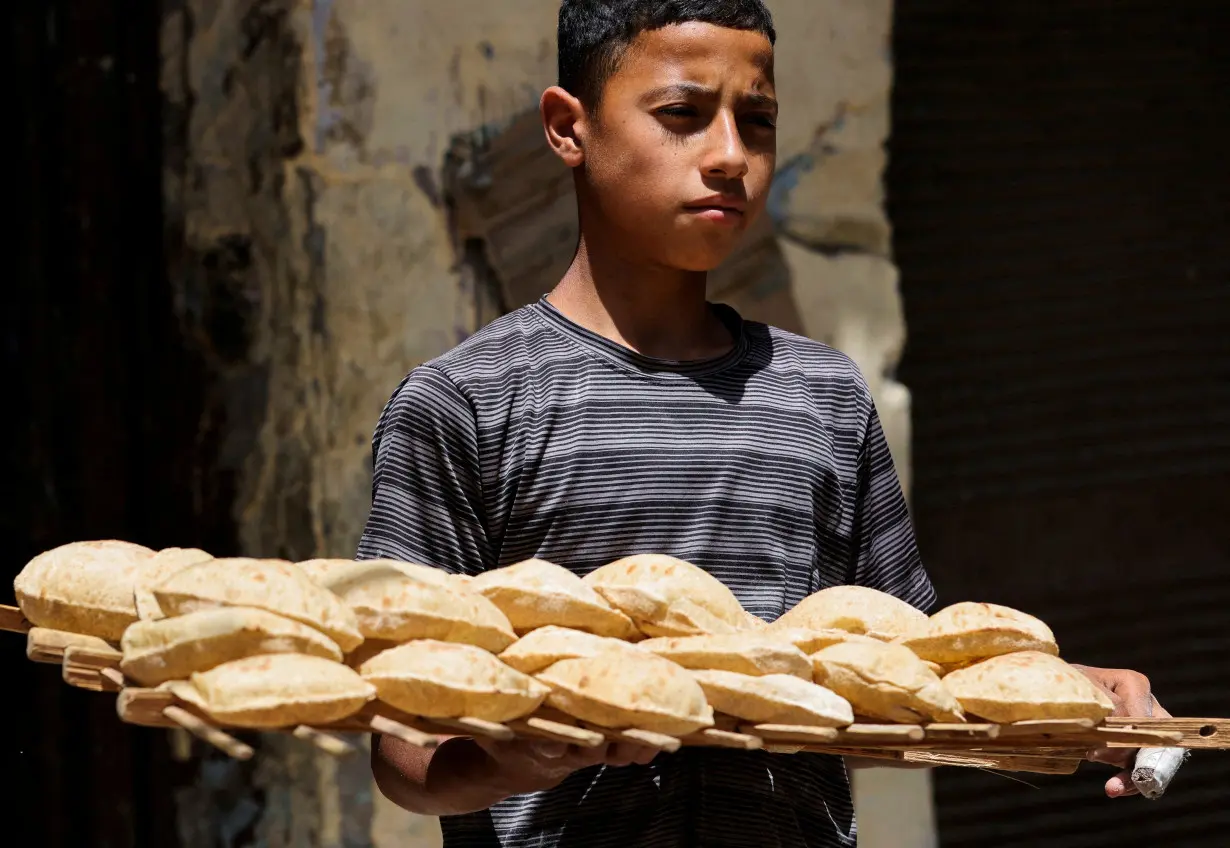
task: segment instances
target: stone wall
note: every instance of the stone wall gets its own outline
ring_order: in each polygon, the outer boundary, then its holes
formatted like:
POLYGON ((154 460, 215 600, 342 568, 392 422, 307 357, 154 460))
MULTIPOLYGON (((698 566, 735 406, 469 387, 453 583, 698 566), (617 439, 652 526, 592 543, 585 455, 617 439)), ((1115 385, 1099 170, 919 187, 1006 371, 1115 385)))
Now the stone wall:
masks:
MULTIPOLYGON (((353 554, 370 498, 370 435, 380 409, 407 370, 456 344, 491 318, 549 285, 567 257, 573 227, 568 185, 535 138, 533 111, 542 88, 554 82, 555 0, 181 0, 165 4, 163 49, 166 113, 168 250, 183 324, 215 370, 216 389, 204 427, 224 433, 221 473, 233 475, 239 496, 234 511, 245 553, 298 557, 353 554)), ((874 390, 899 469, 909 469, 909 395, 891 376, 905 337, 881 187, 890 87, 891 0, 772 0, 778 31, 779 175, 769 203, 773 221, 714 281, 714 295, 757 317, 832 343, 857 359, 874 390)), ((433 844, 434 827, 374 799, 365 763, 324 761, 293 740, 268 740, 255 769, 211 761, 183 800, 184 844, 205 846, 221 832, 227 845, 336 846, 433 844)), ((926 780, 913 773, 891 791, 896 837, 880 845, 929 845, 926 780)), ((860 808, 867 819, 876 789, 860 779, 860 808)))

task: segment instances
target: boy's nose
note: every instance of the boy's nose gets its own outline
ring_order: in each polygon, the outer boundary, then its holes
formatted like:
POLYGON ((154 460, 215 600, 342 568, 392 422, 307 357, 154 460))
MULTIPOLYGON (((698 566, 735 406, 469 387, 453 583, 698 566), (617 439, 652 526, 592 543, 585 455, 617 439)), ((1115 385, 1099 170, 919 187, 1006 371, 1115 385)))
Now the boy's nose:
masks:
POLYGON ((710 140, 704 165, 705 176, 722 177, 728 179, 740 179, 745 176, 748 170, 748 161, 746 151, 734 116, 729 114, 720 114, 710 125, 710 140))

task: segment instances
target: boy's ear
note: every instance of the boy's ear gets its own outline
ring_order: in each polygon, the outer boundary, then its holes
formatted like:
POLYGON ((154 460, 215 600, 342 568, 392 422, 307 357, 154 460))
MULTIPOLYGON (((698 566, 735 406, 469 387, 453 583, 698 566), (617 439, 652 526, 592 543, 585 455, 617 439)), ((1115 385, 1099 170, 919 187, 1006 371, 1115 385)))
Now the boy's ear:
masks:
POLYGON ((581 101, 559 86, 553 86, 545 90, 540 100, 540 113, 548 143, 557 156, 571 169, 584 163, 584 136, 586 132, 586 115, 581 101))

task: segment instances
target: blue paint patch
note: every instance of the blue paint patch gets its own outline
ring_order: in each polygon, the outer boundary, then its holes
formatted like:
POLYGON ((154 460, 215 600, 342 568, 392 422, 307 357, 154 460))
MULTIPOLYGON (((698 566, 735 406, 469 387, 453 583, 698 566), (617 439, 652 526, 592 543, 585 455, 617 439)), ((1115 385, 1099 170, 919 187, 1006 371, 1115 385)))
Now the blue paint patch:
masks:
POLYGON ((766 208, 776 224, 781 225, 788 213, 790 197, 799 184, 803 176, 815 168, 815 158, 809 151, 797 155, 778 168, 775 174, 768 198, 766 208))
POLYGON ((312 15, 313 22, 314 60, 317 88, 317 107, 316 124, 314 128, 316 153, 323 153, 325 140, 330 130, 342 120, 341 111, 331 106, 333 90, 332 83, 327 80, 324 71, 326 52, 326 36, 329 22, 332 17, 334 4, 333 0, 314 0, 312 15))

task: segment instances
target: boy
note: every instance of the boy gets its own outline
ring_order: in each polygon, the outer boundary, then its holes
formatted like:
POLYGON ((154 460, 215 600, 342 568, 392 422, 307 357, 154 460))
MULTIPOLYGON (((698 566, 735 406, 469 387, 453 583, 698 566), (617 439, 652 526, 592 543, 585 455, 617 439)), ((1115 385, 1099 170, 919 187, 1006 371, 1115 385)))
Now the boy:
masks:
MULTIPOLYGON (((705 567, 732 588, 747 610, 770 621, 818 588, 847 582, 881 589, 927 610, 936 597, 919 557, 906 507, 868 388, 849 358, 821 344, 750 322, 705 300, 706 272, 720 264, 764 207, 774 169, 777 105, 774 94, 772 21, 759 0, 564 0, 559 17, 559 84, 543 93, 540 108, 548 144, 574 173, 582 234, 573 264, 547 299, 497 320, 457 348, 410 373, 386 407, 375 435, 374 505, 359 551, 360 558, 389 557, 471 574, 537 556, 584 573, 624 555, 656 551, 705 567)), ((382 737, 373 744, 373 770, 381 791, 409 810, 441 816, 445 846, 842 846, 855 844, 855 824, 845 764, 836 756, 691 749, 667 756, 620 744, 589 751, 457 737, 430 753, 382 737)), ((1153 705, 1146 680, 1126 672, 1096 672, 1138 712, 1153 705)))

